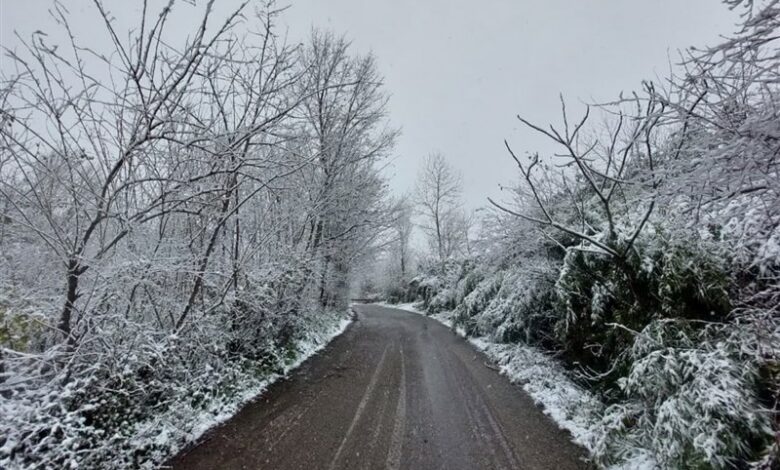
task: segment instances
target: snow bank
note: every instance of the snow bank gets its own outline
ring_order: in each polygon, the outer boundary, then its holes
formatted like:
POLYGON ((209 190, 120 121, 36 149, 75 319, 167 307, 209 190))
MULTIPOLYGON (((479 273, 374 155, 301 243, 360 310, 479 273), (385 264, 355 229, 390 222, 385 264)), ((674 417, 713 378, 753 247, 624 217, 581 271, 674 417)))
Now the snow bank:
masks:
MULTIPOLYGON (((352 317, 337 319, 332 322, 324 322, 320 325, 321 329, 311 330, 303 341, 299 342, 296 348, 297 353, 292 361, 284 365, 282 372, 258 379, 255 383, 249 385, 232 400, 212 403, 209 408, 198 413, 187 420, 191 427, 189 431, 183 431, 180 427, 165 425, 155 428, 158 435, 158 440, 169 440, 170 455, 174 455, 187 446, 195 442, 210 429, 223 423, 231 418, 248 403, 258 398, 271 385, 280 379, 284 378, 307 360, 323 349, 334 339, 343 333, 352 322, 352 317)), ((151 469, 158 467, 154 462, 149 462, 143 467, 151 469)), ((148 423, 153 426, 158 423, 148 423)))

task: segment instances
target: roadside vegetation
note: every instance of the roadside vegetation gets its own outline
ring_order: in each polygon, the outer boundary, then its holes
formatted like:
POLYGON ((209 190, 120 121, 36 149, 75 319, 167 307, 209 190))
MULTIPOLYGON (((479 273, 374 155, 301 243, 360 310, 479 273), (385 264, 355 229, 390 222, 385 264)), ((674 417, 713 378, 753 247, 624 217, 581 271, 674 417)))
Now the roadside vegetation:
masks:
POLYGON ((568 106, 561 97, 561 122, 550 126, 534 123, 529 116, 517 116, 526 132, 541 133, 558 147, 554 155, 533 154, 506 142, 507 155, 516 163, 520 181, 482 217, 476 234, 457 207, 457 175, 435 156, 422 168, 416 209, 431 248, 412 275, 391 264, 383 286, 387 300, 401 302, 416 301, 429 315, 448 311, 455 327, 495 342, 530 345, 554 355, 575 381, 598 395, 606 406, 592 425, 588 446, 598 464, 605 467, 633 462, 653 468, 779 468, 780 408, 780 157, 780 59, 777 36, 780 31, 780 4, 776 1, 759 2, 731 0, 725 3, 743 14, 737 33, 714 47, 684 51, 674 75, 661 82, 644 82, 639 92, 619 96, 614 102, 590 106, 568 106))
POLYGON ((143 15, 129 31, 120 29, 106 2, 97 1, 79 15, 90 15, 102 31, 89 39, 70 27, 71 14, 58 2, 52 12, 60 29, 39 32, 4 50, 0 103, 0 468, 153 468, 305 357, 343 328, 353 264, 372 251, 386 205, 379 163, 391 152, 396 132, 386 124, 386 96, 372 56, 353 54, 347 41, 330 33, 314 31, 304 45, 288 46, 274 27, 279 12, 272 3, 250 3, 222 18, 213 13, 214 2, 173 2, 156 12, 144 2, 143 15), (193 28, 186 38, 168 31, 170 23, 183 16, 193 28))

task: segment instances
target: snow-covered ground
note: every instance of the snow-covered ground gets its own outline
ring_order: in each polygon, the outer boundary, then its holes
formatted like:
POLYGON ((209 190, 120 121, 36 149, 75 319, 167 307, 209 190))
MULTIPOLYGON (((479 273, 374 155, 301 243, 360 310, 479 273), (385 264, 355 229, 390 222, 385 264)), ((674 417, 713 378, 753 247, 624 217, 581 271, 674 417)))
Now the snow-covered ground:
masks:
MULTIPOLYGON (((496 343, 485 337, 467 337, 462 327, 455 327, 451 312, 445 312, 429 315, 417 308, 415 303, 391 304, 381 301, 378 305, 399 309, 425 315, 445 325, 470 342, 474 347, 487 355, 498 367, 501 374, 506 376, 511 382, 521 385, 523 389, 559 427, 566 430, 572 435, 573 441, 592 452, 597 439, 601 420, 605 406, 596 396, 573 381, 561 364, 548 354, 528 345, 496 343)), ((619 465, 610 467, 610 470, 651 470, 658 467, 652 456, 638 450, 635 454, 619 465)))

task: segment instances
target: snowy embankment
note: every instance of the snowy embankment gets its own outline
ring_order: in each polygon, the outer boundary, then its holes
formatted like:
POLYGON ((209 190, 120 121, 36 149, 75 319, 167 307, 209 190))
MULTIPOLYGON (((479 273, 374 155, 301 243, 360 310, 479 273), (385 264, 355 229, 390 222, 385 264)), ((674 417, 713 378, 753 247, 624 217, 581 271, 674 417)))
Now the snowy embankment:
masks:
POLYGON ((159 440, 169 441, 170 456, 199 440, 201 436, 209 430, 227 421, 248 403, 257 398, 272 384, 285 377, 300 365, 323 349, 334 339, 343 333, 352 322, 351 311, 349 316, 334 316, 313 326, 305 338, 296 345, 296 353, 293 359, 284 365, 281 371, 265 377, 258 377, 255 381, 248 383, 242 392, 236 396, 226 401, 215 401, 206 409, 198 411, 187 419, 187 427, 181 428, 179 423, 171 422, 161 423, 155 431, 159 440))
MULTIPOLYGON (((606 407, 596 396, 574 382, 561 364, 548 354, 528 345, 498 343, 491 341, 486 337, 468 337, 464 329, 454 324, 451 311, 428 315, 416 307, 416 302, 397 304, 381 302, 378 305, 399 309, 427 316, 443 324, 467 340, 477 349, 486 354, 512 383, 518 384, 557 425, 571 434, 573 441, 592 453, 598 439, 602 416, 606 407)), ((657 464, 648 454, 637 449, 636 453, 630 456, 621 464, 610 468, 612 470, 632 470, 657 468, 657 464)))
MULTIPOLYGON (((175 394, 155 409, 150 418, 133 420, 138 412, 129 406, 122 410, 109 432, 100 432, 86 422, 77 409, 72 411, 65 408, 68 403, 57 390, 42 389, 34 400, 16 396, 0 400, 0 468, 13 470, 49 468, 155 469, 166 460, 197 440, 208 430, 228 420, 248 402, 256 398, 273 383, 283 377, 326 346, 332 340, 346 330, 353 318, 346 312, 319 312, 302 320, 301 332, 285 356, 274 370, 259 368, 245 367, 248 363, 218 362, 214 365, 205 364, 197 373, 205 382, 219 382, 229 378, 232 389, 205 395, 201 388, 189 383, 175 384, 175 394), (47 432, 44 426, 57 419, 51 434, 56 440, 43 435, 38 441, 30 440, 31 432, 47 432), (13 452, 18 448, 24 449, 25 453, 13 452), (52 410, 62 410, 56 415, 52 410)), ((108 393, 92 397, 93 408, 113 398, 108 393)), ((147 381, 147 387, 163 388, 158 382, 147 381)))

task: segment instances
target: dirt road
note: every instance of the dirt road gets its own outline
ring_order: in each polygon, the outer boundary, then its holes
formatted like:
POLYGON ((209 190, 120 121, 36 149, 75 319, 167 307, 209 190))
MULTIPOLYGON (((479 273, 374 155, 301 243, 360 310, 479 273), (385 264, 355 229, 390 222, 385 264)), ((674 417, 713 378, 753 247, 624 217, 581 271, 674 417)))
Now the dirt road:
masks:
POLYGON ((560 470, 588 468, 582 460, 584 453, 536 407, 524 393, 487 365, 487 359, 442 325, 420 315, 372 305, 356 306, 358 320, 320 354, 308 361, 288 379, 272 386, 261 398, 250 404, 226 424, 211 431, 199 445, 171 461, 170 466, 176 470, 293 469, 447 469, 551 469, 560 470))

